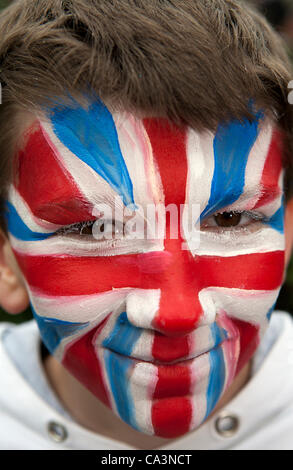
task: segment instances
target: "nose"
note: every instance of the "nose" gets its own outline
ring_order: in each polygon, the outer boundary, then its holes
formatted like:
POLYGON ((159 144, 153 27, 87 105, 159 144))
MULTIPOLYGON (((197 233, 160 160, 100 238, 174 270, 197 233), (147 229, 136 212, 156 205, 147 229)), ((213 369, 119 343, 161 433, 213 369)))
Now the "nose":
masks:
POLYGON ((200 284, 200 276, 198 272, 199 265, 197 261, 188 250, 182 250, 182 240, 169 240, 164 251, 160 253, 142 255, 140 262, 140 270, 142 278, 142 285, 148 289, 135 290, 127 297, 127 313, 129 321, 138 327, 152 329, 168 336, 180 336, 188 334, 195 329, 203 313, 199 298, 200 284))
POLYGON ((153 320, 152 324, 153 328, 168 336, 184 335, 189 333, 194 330, 202 314, 202 308, 199 300, 200 278, 197 267, 197 262, 189 251, 182 249, 182 240, 169 240, 166 248, 170 255, 170 264, 168 270, 162 280, 160 301, 159 308, 153 320))

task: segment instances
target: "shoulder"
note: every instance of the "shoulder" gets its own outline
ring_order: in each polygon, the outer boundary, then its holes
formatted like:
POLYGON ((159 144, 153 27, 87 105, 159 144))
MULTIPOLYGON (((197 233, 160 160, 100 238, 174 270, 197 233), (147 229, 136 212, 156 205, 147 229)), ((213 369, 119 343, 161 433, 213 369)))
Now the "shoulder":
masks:
POLYGON ((34 392, 28 384, 15 363, 15 354, 18 361, 25 360, 23 350, 20 346, 19 339, 30 334, 34 334, 35 326, 33 321, 25 324, 17 325, 9 323, 0 323, 0 362, 1 366, 0 371, 0 449, 13 449, 22 448, 22 443, 25 443, 23 448, 32 448, 37 445, 39 438, 33 430, 28 425, 28 417, 34 415, 35 411, 36 398, 34 392), (13 350, 13 359, 9 353, 13 350))
POLYGON ((243 420, 249 422, 248 427, 249 431, 238 448, 274 450, 293 449, 292 437, 293 433, 293 321, 292 316, 285 312, 277 311, 272 314, 270 326, 260 347, 262 358, 254 375, 248 385, 243 391, 242 398, 243 409, 247 410, 243 420))
POLYGON ((25 324, 17 325, 10 323, 0 323, 0 361, 1 365, 0 372, 0 404, 4 405, 5 401, 7 403, 15 398, 14 396, 18 387, 23 384, 24 380, 17 366, 17 362, 21 363, 25 361, 24 352, 20 342, 21 338, 27 338, 29 333, 31 336, 35 330, 35 326, 33 321, 32 321, 25 324))

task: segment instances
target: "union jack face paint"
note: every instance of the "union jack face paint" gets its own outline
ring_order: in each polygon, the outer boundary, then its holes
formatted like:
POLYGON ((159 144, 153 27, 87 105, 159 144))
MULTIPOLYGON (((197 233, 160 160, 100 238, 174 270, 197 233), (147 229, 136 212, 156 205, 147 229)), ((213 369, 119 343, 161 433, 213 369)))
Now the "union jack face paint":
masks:
POLYGON ((11 244, 26 281, 32 308, 44 342, 53 355, 100 400, 129 425, 141 432, 171 438, 190 432, 206 420, 239 371, 251 359, 267 326, 283 280, 284 264, 283 197, 283 174, 281 156, 281 138, 270 119, 259 113, 253 122, 243 121, 219 125, 217 132, 199 132, 186 127, 178 128, 161 119, 140 119, 129 113, 111 113, 102 102, 96 100, 87 110, 78 107, 55 109, 38 116, 26 133, 23 147, 15 159, 15 179, 10 188, 6 214, 11 244), (184 234, 184 226, 177 238, 170 236, 170 219, 157 212, 157 217, 163 220, 166 236, 159 238, 97 240, 89 234, 73 231, 82 222, 93 223, 97 218, 95 208, 100 204, 114 205, 118 201, 119 206, 135 212, 137 207, 166 206, 184 207, 185 219, 200 226, 200 243, 197 247, 184 234), (220 214, 236 214, 240 223, 222 228, 217 223, 220 214), (189 208, 196 204, 200 206, 200 220, 195 221, 189 208))

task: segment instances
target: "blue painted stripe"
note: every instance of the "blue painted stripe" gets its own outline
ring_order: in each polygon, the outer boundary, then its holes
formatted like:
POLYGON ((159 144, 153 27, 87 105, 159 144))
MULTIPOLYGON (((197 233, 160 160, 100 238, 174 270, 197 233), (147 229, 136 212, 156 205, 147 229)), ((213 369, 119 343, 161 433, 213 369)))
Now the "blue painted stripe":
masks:
POLYGON ((270 321, 272 315, 275 309, 276 303, 277 302, 275 302, 268 312, 266 316, 267 316, 268 321, 270 321))
POLYGON ((282 234, 284 233, 284 223, 285 213, 284 202, 282 202, 282 204, 278 211, 266 222, 268 225, 282 234))
POLYGON ((66 147, 80 159, 88 165, 109 183, 109 184, 121 197, 125 205, 134 207, 133 186, 121 151, 114 121, 111 114, 105 105, 99 99, 86 110, 79 106, 62 108, 54 108, 51 118, 54 130, 57 136, 66 147))
POLYGON ((12 204, 8 201, 6 201, 6 205, 5 209, 4 214, 7 224, 8 231, 16 238, 23 241, 33 241, 42 240, 46 239, 54 234, 54 232, 50 233, 45 233, 33 232, 23 221, 12 204))
POLYGON ((135 417, 135 410, 129 384, 129 379, 133 365, 133 361, 123 356, 113 353, 109 350, 105 350, 104 355, 105 364, 108 378, 113 396, 120 418, 134 428, 139 430, 135 417))
MULTIPOLYGON (((205 419, 210 415, 217 403, 220 397, 224 387, 226 371, 224 357, 222 347, 218 347, 218 348, 211 350, 209 354, 210 369, 208 386, 206 394, 207 406, 206 412, 205 419)), ((214 324, 213 328, 210 329, 213 335, 215 344, 219 344, 222 335, 218 326, 214 324)))
POLYGON ((129 382, 133 361, 127 357, 132 353, 134 347, 141 335, 143 330, 132 325, 128 320, 126 312, 124 312, 119 315, 113 328, 107 338, 103 341, 103 345, 106 349, 104 355, 107 374, 110 384, 113 397, 120 417, 134 428, 138 429, 135 417, 135 410, 133 404, 129 382), (114 354, 111 349, 115 351, 114 354))
POLYGON ((228 338, 228 332, 222 328, 219 327, 215 321, 213 324, 211 324, 210 328, 214 343, 215 346, 219 345, 221 342, 228 338))
POLYGON ((36 312, 33 307, 31 307, 35 319, 36 319, 41 336, 46 346, 52 355, 59 345, 62 340, 82 330, 90 324, 88 323, 80 323, 68 322, 56 319, 44 317, 39 316, 36 312))
POLYGON ((214 173, 212 181, 210 197, 207 206, 201 215, 201 219, 207 217, 220 210, 234 203, 242 194, 245 183, 245 172, 249 155, 254 144, 258 136, 258 130, 259 122, 263 115, 262 113, 257 113, 253 122, 246 120, 242 122, 238 121, 233 121, 229 124, 219 125, 215 136, 213 145, 214 151, 214 173))
POLYGON ((103 342, 103 346, 116 352, 128 356, 131 354, 134 347, 136 343, 140 337, 143 331, 142 329, 134 326, 128 321, 126 312, 124 312, 118 317, 113 329, 107 338, 103 342))

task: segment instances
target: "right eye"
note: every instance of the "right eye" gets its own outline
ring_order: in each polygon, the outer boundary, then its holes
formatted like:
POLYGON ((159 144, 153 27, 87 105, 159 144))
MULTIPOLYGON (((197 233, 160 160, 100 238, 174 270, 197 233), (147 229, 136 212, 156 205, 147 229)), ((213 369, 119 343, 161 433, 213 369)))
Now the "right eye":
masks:
POLYGON ((100 219, 96 220, 90 221, 85 221, 63 227, 56 232, 57 235, 64 235, 62 236, 71 235, 76 235, 81 238, 85 237, 100 241, 107 240, 117 239, 121 239, 124 235, 124 224, 117 221, 111 220, 100 219))

